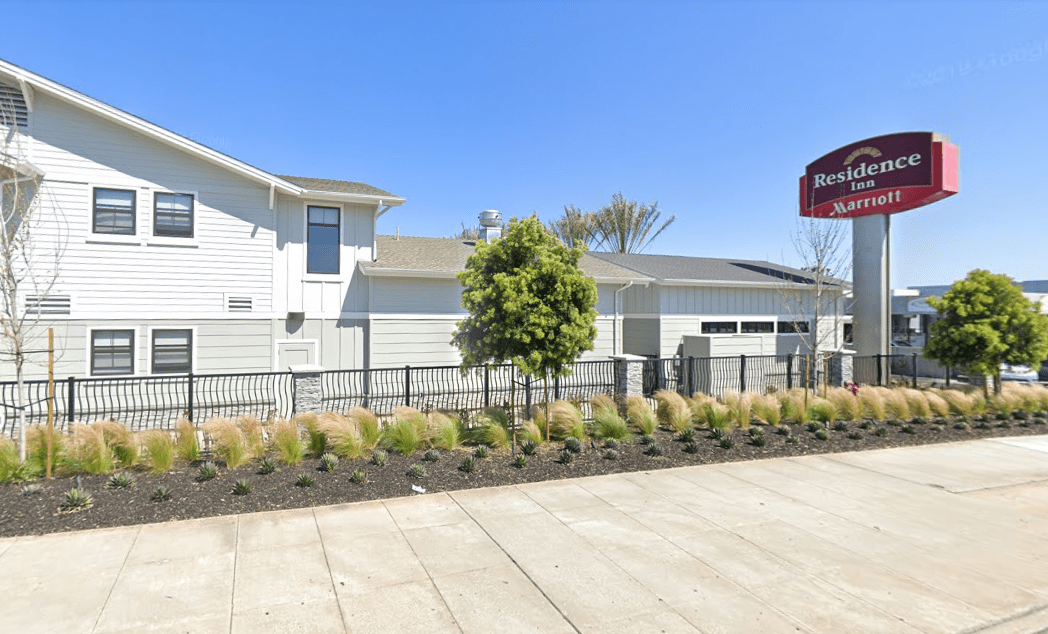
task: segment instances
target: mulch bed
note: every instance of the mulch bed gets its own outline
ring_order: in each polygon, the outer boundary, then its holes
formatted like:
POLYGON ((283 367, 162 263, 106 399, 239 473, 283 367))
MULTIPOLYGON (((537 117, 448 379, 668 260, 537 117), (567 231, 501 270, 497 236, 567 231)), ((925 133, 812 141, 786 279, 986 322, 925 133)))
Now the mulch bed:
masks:
POLYGON ((110 475, 80 475, 79 485, 94 498, 92 507, 72 512, 59 511, 66 493, 77 485, 77 478, 67 477, 38 481, 39 490, 26 496, 21 482, 0 487, 0 537, 31 535, 354 502, 416 495, 411 485, 421 486, 430 493, 598 475, 770 458, 866 450, 1007 436, 1048 434, 1044 418, 1024 420, 990 421, 981 430, 975 422, 967 429, 956 429, 952 418, 944 426, 931 423, 910 425, 908 433, 903 426, 870 421, 873 427, 863 431, 857 423, 848 423, 848 430, 827 429, 828 439, 822 440, 802 425, 786 424, 791 436, 778 434, 775 428, 764 427, 764 447, 755 446, 744 429, 733 432, 734 446, 726 450, 703 429, 695 435, 696 453, 685 453, 685 444, 669 432, 659 430, 653 435, 664 455, 648 456, 639 437, 619 447, 616 460, 605 459, 602 446, 585 441, 583 451, 566 464, 559 461, 563 443, 555 442, 541 447, 524 468, 517 468, 510 453, 491 452, 488 458, 477 460, 477 470, 469 475, 458 468, 473 449, 468 447, 452 452, 442 451, 438 462, 425 462, 422 450, 408 457, 391 453, 385 466, 375 466, 367 460, 342 460, 332 473, 319 470, 319 460, 311 458, 296 466, 280 465, 274 473, 260 475, 258 460, 232 470, 221 467, 215 479, 197 482, 198 464, 180 463, 174 470, 158 475, 134 470, 135 482, 130 488, 107 488, 110 475), (233 484, 243 478, 252 484, 248 495, 233 495, 233 484), (411 464, 422 464, 428 473, 419 480, 406 475, 411 464), (150 499, 159 486, 169 489, 172 499, 158 503, 150 499), (357 467, 366 469, 368 481, 362 484, 350 480, 357 467), (315 483, 309 488, 295 485, 302 473, 312 474, 315 483), (873 434, 879 427, 888 431, 883 437, 873 434))

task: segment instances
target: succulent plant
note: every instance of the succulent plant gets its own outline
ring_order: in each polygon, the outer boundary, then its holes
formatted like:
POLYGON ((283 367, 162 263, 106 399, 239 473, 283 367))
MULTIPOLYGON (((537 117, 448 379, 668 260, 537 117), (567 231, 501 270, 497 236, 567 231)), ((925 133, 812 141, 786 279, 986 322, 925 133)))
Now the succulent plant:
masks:
POLYGON ((377 450, 373 452, 371 459, 372 464, 379 466, 383 466, 387 463, 388 457, 387 451, 381 450, 377 450))
POLYGON ((887 425, 895 427, 898 427, 903 425, 902 421, 901 421, 897 418, 892 418, 886 422, 887 425))
POLYGON ((915 416, 911 418, 910 423, 912 425, 922 425, 927 424, 928 421, 922 416, 915 416))
POLYGON ((750 444, 757 447, 763 447, 767 444, 763 434, 751 434, 750 444))
POLYGON ((134 485, 135 479, 133 475, 127 472, 119 472, 112 475, 106 485, 109 488, 128 488, 134 485))
POLYGON ((958 430, 965 431, 969 430, 969 426, 966 422, 960 421, 953 424, 953 428, 958 430))
POLYGON ((537 452, 538 446, 534 440, 528 439, 522 441, 519 446, 522 453, 527 456, 533 456, 537 452))
POLYGON ((1044 417, 1038 417, 1033 420, 1034 425, 1044 425, 1048 424, 1048 420, 1047 422, 1044 417))
POLYGON ((697 444, 694 442, 685 443, 682 449, 685 453, 694 454, 698 453, 699 449, 697 444))
POLYGON ((982 420, 976 424, 975 427, 982 430, 989 429, 991 428, 991 424, 985 420, 982 420))
POLYGON ((582 452, 583 447, 581 442, 578 438, 570 437, 565 439, 564 444, 564 449, 573 453, 578 454, 582 452))
POLYGON ((791 432, 790 428, 786 426, 780 426, 775 429, 775 433, 779 435, 786 436, 790 436, 791 432))
POLYGON ((904 425, 898 430, 902 433, 911 434, 915 434, 916 432, 915 428, 911 425, 904 425))
POLYGON ((734 444, 734 438, 730 435, 725 435, 720 438, 718 443, 721 448, 726 450, 733 448, 734 444))
POLYGON ((65 494, 63 503, 60 507, 64 510, 69 511, 88 508, 93 504, 93 497, 88 493, 82 489, 78 488, 73 488, 65 494))
POLYGON ((826 441, 829 437, 828 433, 824 429, 820 429, 814 433, 814 437, 821 441, 826 441))
POLYGON ((307 488, 313 486, 315 481, 312 475, 304 473, 300 474, 296 480, 295 485, 302 488, 307 488))
POLYGON ((864 420, 859 426, 860 429, 865 430, 869 430, 875 427, 874 423, 868 420, 864 420))
POLYGON ((489 453, 489 449, 487 445, 480 445, 475 448, 473 455, 479 459, 484 459, 488 457, 489 453))
POLYGON ((848 431, 848 423, 842 420, 839 420, 834 423, 832 427, 833 430, 839 432, 844 432, 848 431))
POLYGON ((997 423, 996 427, 1001 428, 1009 428, 1011 427, 1010 423, 1006 420, 1001 420, 1001 421, 997 423))
POLYGON ((22 495, 28 497, 40 493, 43 487, 38 483, 30 483, 22 486, 21 491, 22 495))
POLYGON ((351 481, 358 484, 364 484, 367 480, 367 474, 364 468, 358 468, 351 474, 350 479, 351 481))
POLYGON ((428 449, 425 453, 422 460, 429 462, 436 462, 440 460, 441 455, 438 449, 428 449))
POLYGON ((232 494, 240 496, 247 495, 251 492, 252 486, 250 482, 246 479, 239 479, 234 484, 232 488, 232 494))
POLYGON ((471 455, 466 457, 463 462, 458 469, 465 473, 470 474, 475 472, 477 467, 477 460, 475 456, 471 455))
POLYGON ((172 498, 171 493, 169 489, 165 487, 161 486, 156 489, 151 496, 151 500, 158 503, 168 501, 172 498))
POLYGON ((726 437, 730 436, 730 432, 724 428, 718 427, 712 429, 710 433, 710 438, 719 441, 726 437))
POLYGON ((876 436, 880 437, 884 437, 888 435, 888 431, 885 427, 881 427, 876 429, 873 433, 876 436))
POLYGON ((818 422, 813 421, 806 424, 805 429, 809 432, 816 433, 824 430, 824 426, 818 422))
POLYGON ((522 469, 527 466, 528 462, 528 456, 524 454, 518 454, 514 459, 514 464, 517 468, 522 469))
POLYGON ((998 411, 995 415, 996 420, 1001 421, 1007 420, 1009 417, 1008 413, 1002 411, 998 411))
POLYGON ((846 438, 853 440, 861 440, 863 436, 862 435, 861 433, 857 432, 852 432, 847 434, 846 438))
POLYGON ((652 457, 663 456, 663 450, 661 446, 656 443, 652 443, 647 445, 643 453, 652 457))
POLYGON ((682 442, 687 443, 693 442, 696 434, 696 430, 692 427, 681 430, 678 435, 678 439, 682 442))
POLYGON ((654 436, 650 434, 643 434, 640 441, 642 445, 648 445, 652 444, 656 442, 654 436))
POLYGON ((414 479, 421 479, 426 477, 427 473, 425 468, 422 464, 416 463, 410 466, 406 473, 407 476, 414 479))
POLYGON ((618 451, 614 449, 607 449, 602 453, 602 458, 606 460, 618 460, 618 451))
POLYGON ((213 479, 218 476, 218 467, 213 461, 207 461, 199 466, 197 478, 198 481, 202 482, 213 479))
POLYGON ((574 460, 575 454, 567 449, 565 449, 560 452, 559 457, 559 462, 562 464, 570 464, 574 460))
POLYGON ((603 448, 613 450, 618 450, 620 446, 619 441, 609 438, 603 444, 603 448))
POLYGON ((786 437, 785 442, 788 444, 796 444, 798 441, 797 437, 792 435, 790 435, 786 437))
POLYGON ((335 471, 339 462, 338 456, 333 453, 328 452, 323 454, 320 459, 320 468, 322 471, 330 473, 335 471))
POLYGON ((276 463, 272 458, 268 457, 264 457, 260 462, 259 473, 263 475, 272 474, 276 469, 276 463))

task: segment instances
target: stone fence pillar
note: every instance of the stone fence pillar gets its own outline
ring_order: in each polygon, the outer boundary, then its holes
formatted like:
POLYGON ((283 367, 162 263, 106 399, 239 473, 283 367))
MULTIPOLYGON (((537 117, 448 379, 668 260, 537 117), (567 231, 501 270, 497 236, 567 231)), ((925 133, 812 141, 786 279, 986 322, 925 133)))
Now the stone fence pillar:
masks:
POLYGON ((293 375, 293 413, 299 413, 318 412, 322 411, 322 395, 321 374, 324 370, 323 366, 308 364, 291 366, 289 368, 293 375))
POLYGON ((849 382, 854 382, 854 372, 853 353, 849 351, 841 351, 830 357, 828 382, 830 386, 840 387, 849 382))
POLYGON ((615 361, 615 383, 616 399, 619 403, 620 409, 624 410, 626 401, 630 396, 643 396, 643 373, 645 357, 629 354, 620 354, 609 357, 615 361))

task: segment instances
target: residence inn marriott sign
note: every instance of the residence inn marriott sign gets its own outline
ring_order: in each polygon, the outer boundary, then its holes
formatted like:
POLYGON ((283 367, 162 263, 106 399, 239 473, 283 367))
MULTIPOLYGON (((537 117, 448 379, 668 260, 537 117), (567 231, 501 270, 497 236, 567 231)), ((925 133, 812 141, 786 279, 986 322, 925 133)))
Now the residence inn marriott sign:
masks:
POLYGON ((929 132, 909 132, 871 138, 842 147, 827 154, 808 165, 800 184, 801 215, 822 218, 854 218, 867 215, 896 213, 920 207, 957 193, 959 168, 958 148, 941 135, 929 132))
POLYGON ((946 136, 931 132, 904 132, 865 139, 834 150, 809 164, 800 180, 800 215, 813 218, 852 219, 852 254, 853 325, 855 352, 861 356, 887 354, 890 329, 890 214, 906 211, 944 199, 959 191, 959 150, 946 136))

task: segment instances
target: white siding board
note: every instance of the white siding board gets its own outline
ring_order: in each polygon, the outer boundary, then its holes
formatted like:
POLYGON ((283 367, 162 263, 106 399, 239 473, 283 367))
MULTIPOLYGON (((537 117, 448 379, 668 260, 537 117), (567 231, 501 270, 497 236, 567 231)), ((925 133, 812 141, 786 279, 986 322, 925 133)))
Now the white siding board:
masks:
POLYGON ((462 315, 467 313, 461 306, 461 284, 456 280, 413 278, 391 278, 377 277, 372 279, 373 297, 372 312, 401 314, 412 313, 432 315, 436 314, 462 315))

